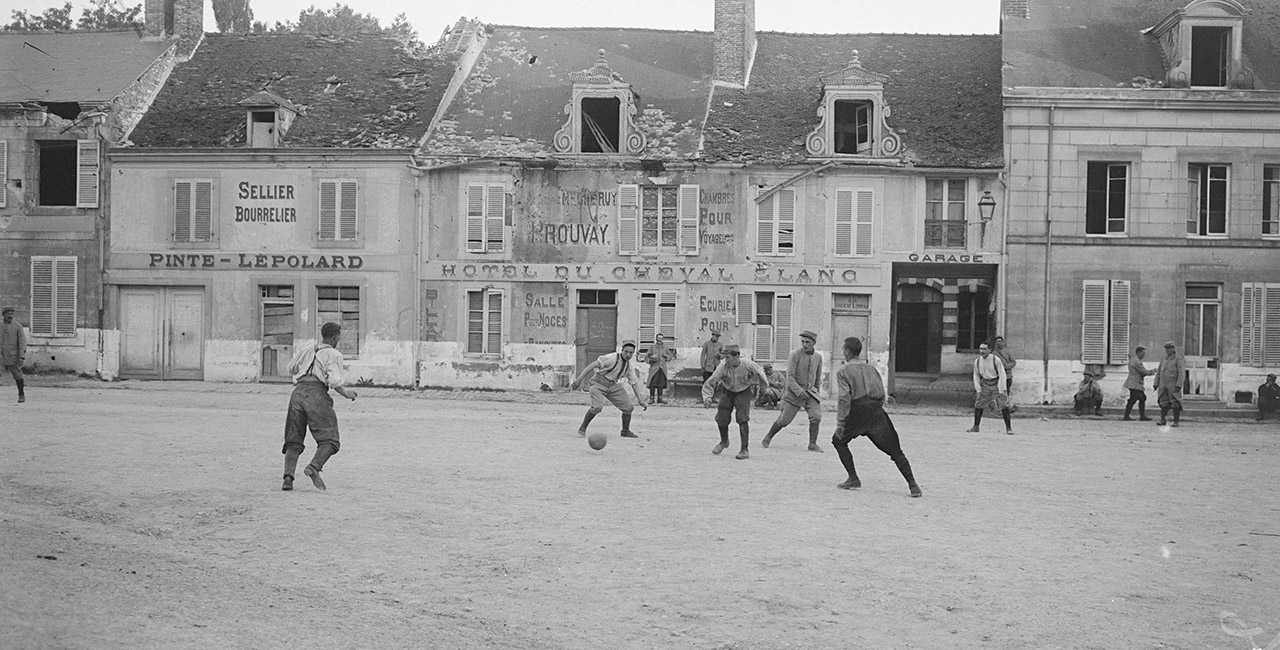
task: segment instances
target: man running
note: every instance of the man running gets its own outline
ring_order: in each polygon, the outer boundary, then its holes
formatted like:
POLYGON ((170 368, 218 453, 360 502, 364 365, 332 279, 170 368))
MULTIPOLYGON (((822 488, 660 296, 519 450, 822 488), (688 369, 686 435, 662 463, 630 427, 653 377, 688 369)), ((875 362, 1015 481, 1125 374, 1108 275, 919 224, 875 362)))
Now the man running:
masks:
POLYGON ((817 443, 821 417, 821 403, 819 395, 819 382, 822 375, 822 356, 815 351, 816 334, 808 329, 800 333, 801 347, 791 353, 788 361, 786 381, 787 385, 782 398, 782 411, 761 443, 762 448, 768 448, 774 435, 782 429, 789 425, 802 408, 809 418, 809 438, 808 451, 823 452, 817 443))
POLYGON ((297 461, 305 448, 306 430, 310 429, 317 446, 314 457, 304 469, 304 474, 310 478, 317 489, 325 490, 326 486, 319 474, 328 459, 340 450, 338 422, 329 388, 354 402, 358 394, 344 386, 343 354, 336 349, 341 335, 341 325, 335 322, 327 322, 321 328, 322 342, 316 346, 300 349, 291 360, 288 367, 295 385, 288 405, 283 452, 286 457, 282 490, 292 490, 297 461))
POLYGON ((848 479, 837 486, 843 489, 861 488, 861 481, 857 475, 849 442, 864 434, 879 449, 892 459, 907 482, 911 497, 921 497, 922 493, 914 478, 910 464, 902 450, 898 434, 890 418, 883 408, 886 393, 879 373, 875 368, 860 360, 863 345, 857 337, 849 337, 844 340, 843 351, 846 363, 837 373, 839 396, 838 408, 839 418, 832 442, 848 475, 848 479))
POLYGON ((602 411, 606 403, 611 403, 622 412, 622 437, 637 438, 636 434, 629 429, 634 408, 624 384, 630 384, 636 399, 642 408, 647 410, 647 404, 644 400, 645 388, 632 361, 636 348, 635 341, 624 341, 619 351, 603 355, 586 366, 582 372, 571 384, 572 390, 577 390, 589 373, 594 373, 589 386, 591 404, 578 431, 578 436, 586 436, 587 428, 593 418, 602 411))
POLYGON ((702 389, 702 398, 705 405, 709 408, 717 388, 723 388, 715 420, 719 430, 720 442, 713 448, 712 453, 718 455, 729 446, 728 431, 731 415, 736 409, 736 420, 739 427, 741 446, 736 458, 740 460, 749 458, 749 424, 750 410, 753 399, 753 388, 759 385, 762 391, 767 385, 767 379, 762 369, 752 361, 741 358, 740 347, 734 343, 724 347, 723 351, 726 357, 704 383, 702 389))

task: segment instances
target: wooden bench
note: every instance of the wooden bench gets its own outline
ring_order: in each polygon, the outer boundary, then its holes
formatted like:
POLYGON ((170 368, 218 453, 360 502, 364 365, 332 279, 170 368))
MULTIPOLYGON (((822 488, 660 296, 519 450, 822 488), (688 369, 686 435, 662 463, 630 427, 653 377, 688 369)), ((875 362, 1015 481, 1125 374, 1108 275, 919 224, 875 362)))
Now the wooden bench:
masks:
POLYGON ((704 382, 700 374, 696 376, 684 375, 671 378, 668 381, 670 385, 670 393, 672 398, 689 397, 696 400, 700 400, 702 387, 704 382))

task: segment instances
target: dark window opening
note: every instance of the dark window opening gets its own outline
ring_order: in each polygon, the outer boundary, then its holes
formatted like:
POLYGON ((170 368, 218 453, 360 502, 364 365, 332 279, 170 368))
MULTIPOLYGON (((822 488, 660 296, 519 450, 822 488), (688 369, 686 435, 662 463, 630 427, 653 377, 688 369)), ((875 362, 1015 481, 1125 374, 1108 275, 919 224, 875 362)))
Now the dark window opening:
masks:
POLYGON ((268 112, 256 111, 252 113, 252 121, 256 123, 274 123, 275 119, 275 115, 274 112, 268 112))
POLYGON ((1191 86, 1224 87, 1228 85, 1231 27, 1192 27, 1191 86))
POLYGON ((616 305, 616 290, 578 290, 578 301, 580 305, 616 305))
POLYGON ((1108 234, 1125 232, 1127 189, 1127 165, 1122 163, 1095 162, 1090 161, 1087 168, 1086 215, 1086 234, 1108 234))
POLYGON ((871 139, 870 131, 870 123, 872 108, 871 102, 863 101, 835 101, 834 130, 834 153, 841 154, 853 154, 869 152, 871 139))
POLYGON ((39 206, 76 206, 77 172, 77 140, 61 140, 59 141, 38 141, 39 157, 39 206))
POLYGON ((774 312, 774 293, 759 292, 755 294, 756 302, 755 308, 756 324, 763 326, 770 326, 774 324, 773 320, 774 312))
POLYGON ((581 153, 616 153, 619 149, 619 130, 620 98, 582 98, 581 103, 581 120, 582 124, 581 141, 581 153))
POLYGON ((81 114, 81 108, 78 102, 41 102, 47 112, 67 120, 74 120, 81 114))
POLYGON ((990 293, 981 292, 961 292, 958 297, 957 340, 957 350, 977 350, 981 344, 988 340, 990 332, 990 293))

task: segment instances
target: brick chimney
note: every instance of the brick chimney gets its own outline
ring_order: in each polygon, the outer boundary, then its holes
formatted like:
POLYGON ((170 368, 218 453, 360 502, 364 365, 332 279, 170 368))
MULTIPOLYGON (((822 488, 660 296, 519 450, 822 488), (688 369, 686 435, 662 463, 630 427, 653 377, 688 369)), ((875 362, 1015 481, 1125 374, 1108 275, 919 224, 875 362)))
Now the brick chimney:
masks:
POLYGON ((1003 15, 1008 17, 1017 18, 1029 18, 1030 4, 1030 0, 1003 0, 1003 15))
POLYGON ((175 38, 179 40, 178 54, 180 58, 188 58, 203 37, 204 0, 145 0, 145 27, 148 36, 162 38, 175 38))
POLYGON ((714 7, 715 14, 714 25, 714 78, 717 83, 743 87, 747 84, 756 48, 756 35, 754 17, 754 0, 715 0, 714 7))

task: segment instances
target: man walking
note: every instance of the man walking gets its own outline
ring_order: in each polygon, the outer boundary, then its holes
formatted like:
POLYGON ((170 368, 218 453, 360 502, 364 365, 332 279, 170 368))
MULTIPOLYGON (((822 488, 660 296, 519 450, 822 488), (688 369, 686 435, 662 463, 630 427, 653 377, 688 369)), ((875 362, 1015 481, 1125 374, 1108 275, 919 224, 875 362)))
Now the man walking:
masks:
POLYGON ((722 350, 722 346, 720 342, 720 333, 716 331, 711 331, 709 340, 702 345, 700 362, 704 383, 708 380, 718 367, 723 357, 722 350))
POLYGON ((322 342, 314 347, 300 349, 292 358, 288 367, 295 385, 288 406, 283 449, 285 464, 282 490, 292 490, 296 465, 305 447, 306 432, 309 427, 317 446, 314 457, 304 469, 304 474, 310 478, 317 489, 325 490, 326 486, 320 474, 327 460, 340 450, 338 422, 328 390, 332 389, 340 395, 354 401, 358 394, 344 386, 343 354, 336 349, 342 332, 341 324, 329 321, 321 327, 322 342))
POLYGON ((27 342, 25 330, 22 324, 14 320, 15 308, 6 305, 0 312, 2 319, 0 323, 0 366, 14 378, 18 392, 18 403, 25 402, 24 380, 21 368, 25 358, 27 342))
POLYGON ((976 395, 974 410, 974 425, 966 432, 975 433, 980 432, 980 423, 985 409, 991 405, 999 409, 1006 425, 1006 433, 1012 436, 1011 417, 1007 402, 1007 392, 1008 381, 1003 364, 998 357, 992 355, 988 345, 984 342, 979 348, 980 355, 973 363, 973 383, 976 395))
POLYGON ((1009 405, 1010 412, 1016 411, 1016 406, 1013 404, 1011 387, 1013 379, 1012 372, 1017 363, 1016 359, 1006 348, 1005 341, 1002 336, 996 336, 993 340, 994 345, 993 354, 1000 360, 1004 367, 1006 377, 1005 381, 1006 395, 1009 405))
POLYGON ((1146 351, 1145 347, 1139 346, 1135 350, 1128 363, 1128 376, 1123 387, 1129 390, 1129 398, 1126 404, 1123 420, 1131 421, 1131 412, 1134 405, 1138 405, 1140 417, 1139 421, 1151 421, 1145 414, 1146 395, 1145 390, 1145 377, 1156 373, 1155 369, 1147 369, 1143 362, 1146 351))
POLYGON ((787 386, 782 398, 782 411, 761 443, 762 448, 768 448, 773 437, 776 433, 790 424, 798 412, 803 408, 809 419, 809 441, 808 450, 816 452, 824 452, 817 444, 821 418, 821 405, 818 389, 819 382, 822 375, 822 356, 815 351, 816 334, 808 329, 800 334, 801 348, 792 352, 788 361, 786 382, 787 386))
POLYGON ((839 418, 832 442, 847 473, 848 479, 837 486, 843 489, 861 488, 861 482, 857 474, 849 442, 860 436, 866 435, 875 446, 892 459, 907 482, 911 497, 921 497, 922 493, 914 478, 910 464, 902 450, 898 434, 883 406, 886 393, 878 370, 860 360, 863 345, 857 337, 849 337, 843 341, 843 353, 847 363, 836 373, 839 396, 838 408, 839 418))
POLYGON ((728 432, 731 414, 736 411, 736 418, 739 428, 741 446, 736 458, 740 460, 749 458, 749 424, 750 410, 754 394, 753 388, 758 385, 762 391, 767 385, 767 379, 762 369, 752 361, 741 358, 740 347, 734 343, 724 347, 725 359, 704 383, 702 389, 702 400, 708 409, 718 388, 723 388, 715 418, 721 440, 711 452, 717 456, 729 446, 728 432))
POLYGON ((630 384, 636 399, 643 409, 647 410, 647 404, 644 400, 644 385, 640 379, 638 371, 631 362, 637 346, 634 341, 624 341, 619 351, 603 355, 586 366, 582 372, 570 385, 576 391, 588 374, 593 374, 589 387, 591 404, 578 431, 578 436, 586 436, 587 428, 593 418, 602 411, 606 403, 611 403, 622 412, 622 437, 633 438, 639 437, 629 429, 634 408, 624 384, 630 384))
POLYGON ((1268 373, 1265 383, 1258 387, 1258 414, 1257 421, 1263 421, 1269 417, 1273 417, 1280 413, 1280 385, 1277 385, 1277 375, 1268 373))
POLYGON ((1157 424, 1161 426, 1166 425, 1168 411, 1173 410, 1173 422, 1171 426, 1178 427, 1182 408, 1181 397, 1185 379, 1185 360, 1177 353, 1175 344, 1170 340, 1163 345, 1167 356, 1159 362, 1154 381, 1154 387, 1157 393, 1157 399, 1161 412, 1161 417, 1157 424))

